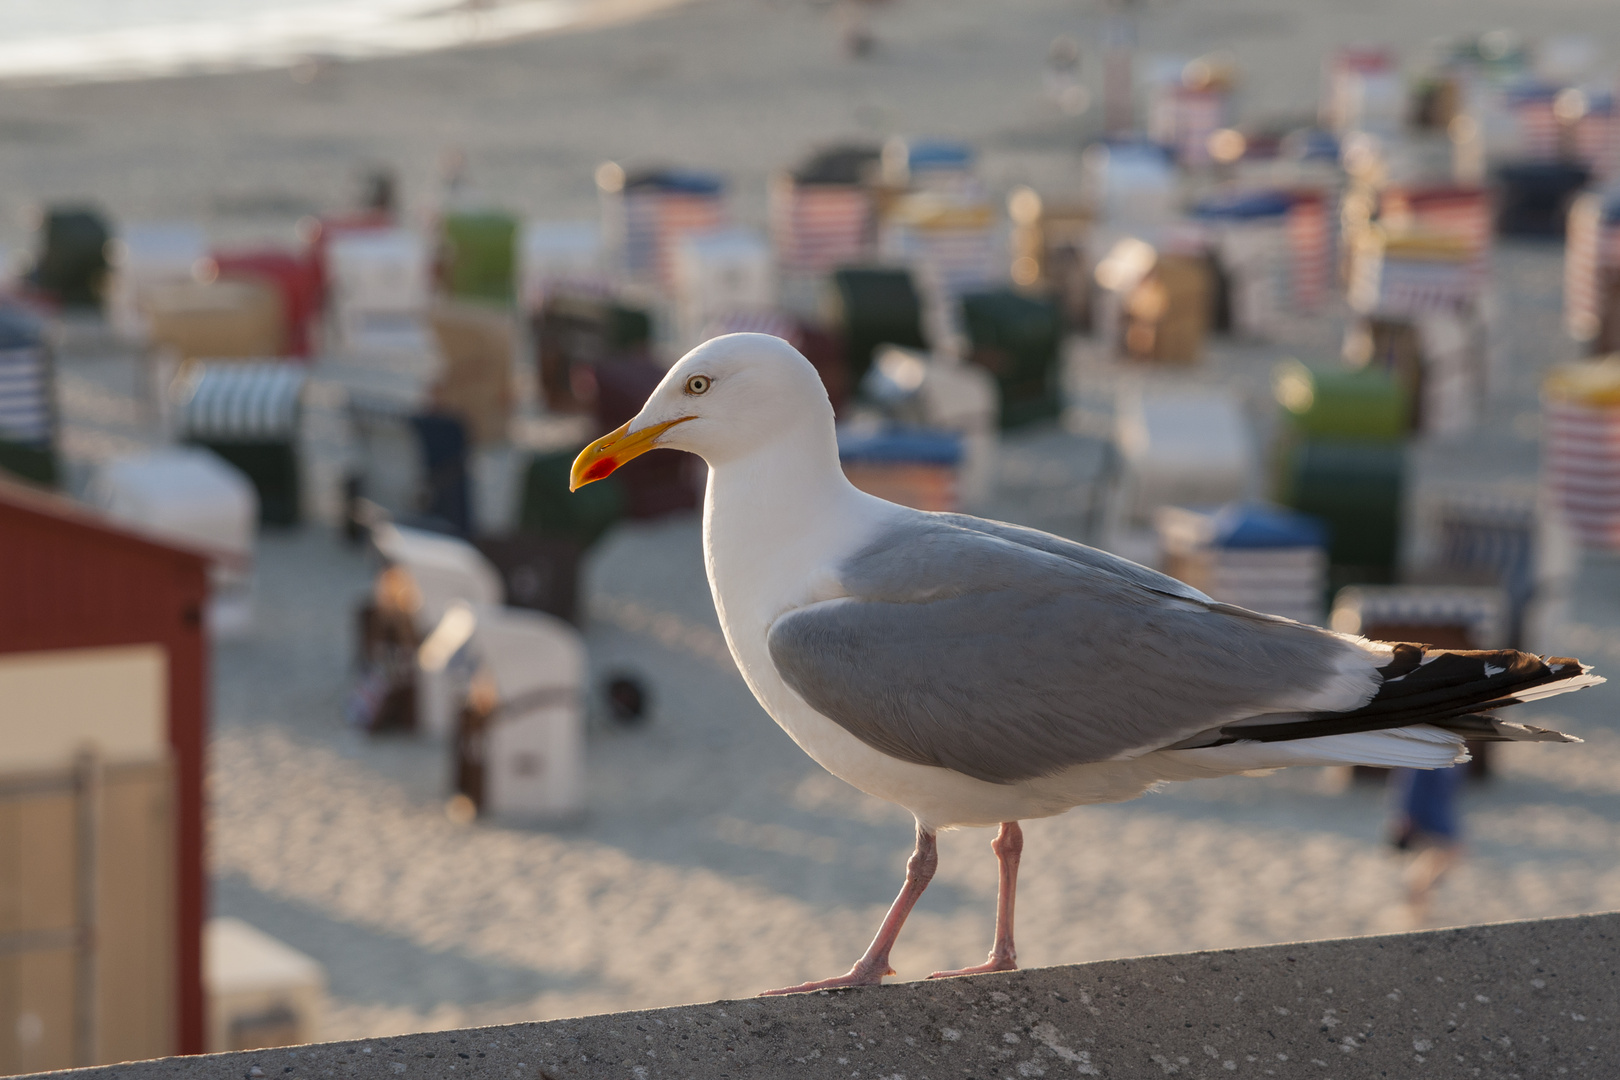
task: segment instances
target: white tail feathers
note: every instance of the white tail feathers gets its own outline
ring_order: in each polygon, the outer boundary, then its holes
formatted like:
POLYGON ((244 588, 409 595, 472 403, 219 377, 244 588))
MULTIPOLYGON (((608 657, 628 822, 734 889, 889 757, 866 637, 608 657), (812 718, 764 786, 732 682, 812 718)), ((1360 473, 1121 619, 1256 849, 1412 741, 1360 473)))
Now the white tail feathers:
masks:
POLYGON ((1470 759, 1462 736, 1424 725, 1275 742, 1241 741, 1220 746, 1167 751, 1155 756, 1175 759, 1199 775, 1214 775, 1297 766, 1350 764, 1427 769, 1446 767, 1470 759))

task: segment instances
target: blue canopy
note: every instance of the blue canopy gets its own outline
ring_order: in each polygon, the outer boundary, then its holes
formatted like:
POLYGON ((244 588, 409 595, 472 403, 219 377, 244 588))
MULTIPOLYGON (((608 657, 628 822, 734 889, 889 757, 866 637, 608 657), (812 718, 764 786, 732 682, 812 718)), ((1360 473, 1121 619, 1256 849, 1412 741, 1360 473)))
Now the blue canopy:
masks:
POLYGON ((1199 220, 1216 220, 1239 221, 1286 215, 1292 205, 1293 200, 1288 194, 1278 191, 1262 190, 1223 193, 1208 197, 1200 201, 1193 209, 1192 216, 1199 220))
POLYGON ((838 440, 841 461, 848 463, 877 464, 924 464, 954 466, 959 464, 963 454, 960 436, 954 433, 920 428, 892 428, 873 434, 839 433, 838 440))
POLYGON ((914 172, 942 169, 966 169, 971 167, 974 159, 974 150, 966 144, 939 140, 911 142, 907 148, 908 168, 914 172))
POLYGON ((624 191, 653 191, 671 193, 705 195, 717 195, 723 190, 724 182, 719 175, 688 169, 654 169, 634 172, 627 177, 624 184, 624 191))
POLYGON ((1328 541, 1327 524, 1315 517, 1264 503, 1232 503, 1219 508, 1214 515, 1214 534, 1210 543, 1215 547, 1232 548, 1324 547, 1328 541))

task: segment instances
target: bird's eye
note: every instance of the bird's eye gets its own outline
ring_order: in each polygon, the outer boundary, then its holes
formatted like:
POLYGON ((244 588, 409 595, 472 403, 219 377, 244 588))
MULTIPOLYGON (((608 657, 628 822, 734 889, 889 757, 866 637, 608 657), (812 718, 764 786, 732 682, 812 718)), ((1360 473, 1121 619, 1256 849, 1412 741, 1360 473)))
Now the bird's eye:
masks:
POLYGON ((700 395, 704 393, 710 388, 712 381, 708 376, 700 375, 693 375, 685 382, 685 392, 692 395, 700 395))

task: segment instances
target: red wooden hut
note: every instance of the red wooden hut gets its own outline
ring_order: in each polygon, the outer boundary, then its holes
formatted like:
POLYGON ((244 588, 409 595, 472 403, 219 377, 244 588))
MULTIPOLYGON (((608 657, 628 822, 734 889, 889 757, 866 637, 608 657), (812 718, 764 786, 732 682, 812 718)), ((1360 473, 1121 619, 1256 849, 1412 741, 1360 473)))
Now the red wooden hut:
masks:
MULTIPOLYGON (((204 761, 208 698, 207 639, 204 623, 208 556, 135 534, 61 498, 0 478, 0 665, 40 672, 33 658, 68 657, 140 654, 162 669, 152 684, 152 742, 162 757, 162 797, 148 802, 161 810, 158 841, 161 881, 150 890, 146 917, 163 933, 142 935, 131 921, 126 898, 105 895, 117 873, 130 873, 128 858, 102 875, 101 926, 72 940, 96 940, 121 929, 128 936, 158 937, 173 957, 153 953, 151 944, 120 946, 145 949, 135 966, 165 968, 160 986, 172 989, 172 997, 134 1019, 121 1014, 123 993, 107 981, 123 975, 101 973, 99 1017, 92 1008, 88 1040, 78 1039, 71 1064, 92 1064, 86 1057, 126 1054, 122 1047, 164 1042, 163 1032, 133 1040, 115 1029, 143 1023, 172 1027, 165 1053, 199 1053, 205 1050, 205 1000, 202 973, 202 931, 207 901, 204 865, 204 761), (163 699, 166 695, 166 748, 163 747, 163 699)), ((116 785, 108 781, 101 805, 110 830, 101 840, 101 860, 118 858, 119 816, 116 785)), ((40 876, 24 867, 2 886, 26 891, 40 876)), ((48 700, 56 690, 35 678, 48 700)), ((29 976, 12 974, 26 990, 29 976)))

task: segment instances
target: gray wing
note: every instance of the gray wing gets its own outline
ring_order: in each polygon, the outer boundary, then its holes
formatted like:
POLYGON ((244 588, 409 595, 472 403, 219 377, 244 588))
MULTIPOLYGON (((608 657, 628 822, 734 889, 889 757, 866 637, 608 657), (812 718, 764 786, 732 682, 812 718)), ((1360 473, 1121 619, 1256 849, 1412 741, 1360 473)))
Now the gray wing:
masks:
POLYGON ((932 514, 926 520, 969 532, 976 532, 1059 557, 1076 564, 1108 573, 1156 593, 1191 600, 1237 612, 1246 610, 1218 603, 1200 591, 1179 580, 1108 552, 1035 529, 959 514, 932 514))
MULTIPOLYGON (((945 767, 991 782, 1014 782, 1175 743, 1217 725, 1260 714, 1307 711, 1353 647, 1326 631, 1216 603, 1178 581, 1105 553, 1044 534, 957 515, 930 515, 890 530, 847 562, 841 573, 849 596, 788 611, 771 626, 766 644, 779 673, 810 705, 874 748, 903 760, 945 767)), ((1368 664, 1368 696, 1378 682, 1368 664)))

